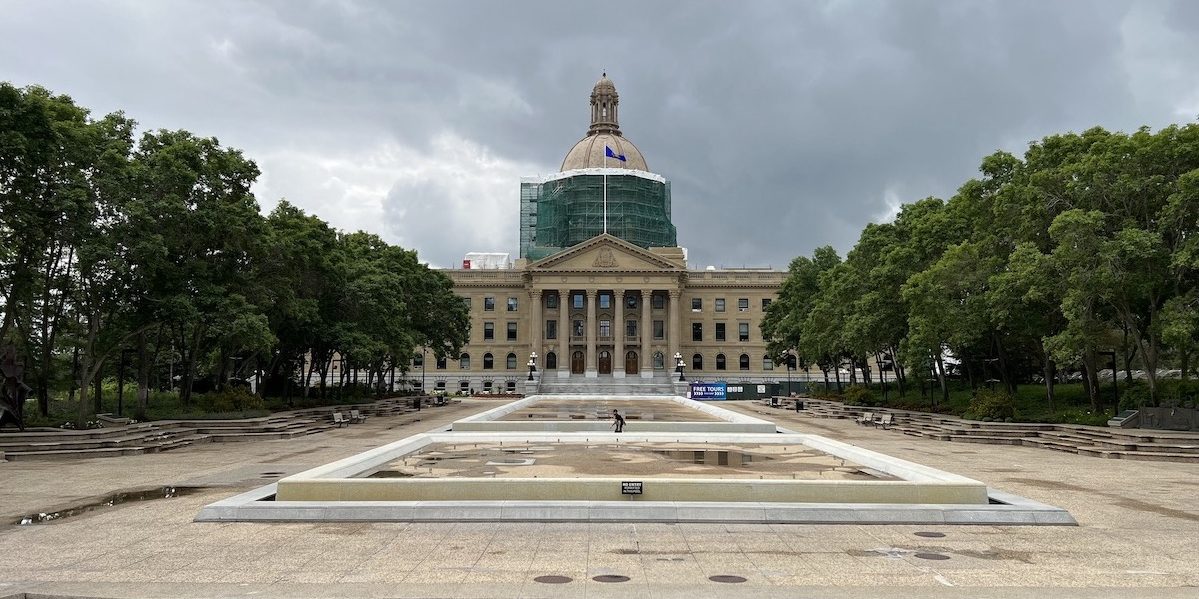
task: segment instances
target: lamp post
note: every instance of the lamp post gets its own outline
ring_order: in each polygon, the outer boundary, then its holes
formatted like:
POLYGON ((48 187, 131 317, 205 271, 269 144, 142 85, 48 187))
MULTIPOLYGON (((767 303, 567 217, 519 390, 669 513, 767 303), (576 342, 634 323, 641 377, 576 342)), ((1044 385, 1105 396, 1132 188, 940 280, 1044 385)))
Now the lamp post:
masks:
POLYGON ((792 396, 792 386, 791 373, 793 362, 793 355, 789 349, 784 352, 783 356, 787 375, 787 395, 792 396))
MULTIPOLYGON (((1114 415, 1119 415, 1119 402, 1118 381, 1116 367, 1116 352, 1112 350, 1095 352, 1098 354, 1096 355, 1106 356, 1110 356, 1111 359, 1110 364, 1112 373, 1113 385, 1113 411, 1114 415)), ((1096 393, 1098 396, 1098 391, 1096 393)))
POLYGON ((679 374, 679 381, 681 382, 685 381, 683 370, 684 368, 684 363, 680 352, 676 352, 674 356, 676 363, 676 367, 679 374))
POLYGON ((534 373, 536 369, 536 363, 537 355, 535 351, 530 354, 530 356, 527 365, 529 369, 528 381, 534 381, 534 373))
POLYGON ((425 385, 426 385, 425 369, 426 369, 426 348, 422 346, 422 356, 421 367, 422 371, 421 384, 421 395, 426 395, 427 393, 425 385))

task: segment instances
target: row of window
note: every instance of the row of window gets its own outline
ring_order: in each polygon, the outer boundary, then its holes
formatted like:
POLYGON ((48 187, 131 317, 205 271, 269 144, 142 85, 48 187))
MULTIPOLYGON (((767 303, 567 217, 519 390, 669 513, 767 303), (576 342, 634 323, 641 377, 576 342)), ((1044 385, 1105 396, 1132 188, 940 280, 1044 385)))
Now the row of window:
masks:
MULTIPOLYGON (((715 322, 714 341, 727 341, 726 328, 726 323, 722 322, 715 322)), ((743 342, 749 341, 750 331, 750 327, 749 323, 738 323, 738 341, 743 342)), ((703 341, 703 323, 692 322, 692 341, 703 341)))
MULTIPOLYGON (((483 383, 483 390, 489 392, 497 390, 494 382, 486 379, 483 383)), ((463 392, 471 392, 470 381, 463 380, 459 382, 459 390, 463 392)), ((516 392, 516 381, 506 381, 504 389, 508 392, 516 392)), ((446 381, 435 381, 435 391, 445 391, 447 387, 446 381)), ((422 386, 420 381, 414 381, 412 386, 421 391, 422 386)))
MULTIPOLYGON (((695 371, 704 371, 704 358, 702 354, 697 353, 692 356, 691 369, 695 371)), ((715 358, 715 370, 722 371, 727 369, 727 361, 726 356, 722 353, 718 353, 715 358)), ((750 370, 751 357, 747 354, 741 354, 738 359, 738 366, 739 370, 750 370)), ((762 361, 762 370, 773 370, 775 365, 774 361, 768 356, 763 356, 762 361)))
MULTIPOLYGON (((544 359, 543 368, 552 370, 557 368, 557 357, 555 352, 548 352, 544 359)), ((692 356, 691 370, 704 371, 704 358, 702 354, 697 353, 692 356)), ((715 358, 715 370, 722 371, 727 369, 727 360, 725 354, 719 352, 715 358)), ((505 365, 507 370, 515 370, 518 366, 518 359, 515 353, 510 352, 506 358, 505 365)), ((751 359, 749 355, 742 353, 738 359, 738 370, 749 370, 751 359)), ((494 370, 494 355, 486 352, 483 357, 483 370, 494 370)), ((466 370, 470 368, 471 358, 468 353, 461 353, 459 360, 460 369, 466 370)), ((762 356, 762 370, 774 370, 775 362, 768 356, 762 356)), ((653 355, 655 368, 663 368, 663 357, 660 351, 653 355)), ((436 369, 445 369, 447 363, 445 358, 438 358, 436 369)), ((414 366, 421 367, 424 361, 419 355, 414 357, 414 366)))
MULTIPOLYGON (((609 293, 599 293, 597 297, 598 309, 611 309, 613 301, 613 295, 609 293)), ((573 309, 583 309, 585 305, 585 294, 577 292, 570 295, 570 302, 573 309)), ((659 310, 664 309, 666 300, 665 296, 658 294, 651 296, 652 308, 659 310)), ((559 305, 559 296, 555 294, 550 294, 545 297, 545 308, 550 309, 557 309, 559 305)), ((630 294, 625 296, 626 309, 634 309, 638 308, 639 296, 630 294)), ((485 311, 494 311, 496 307, 496 297, 488 296, 483 298, 485 311)), ((714 312, 726 312, 726 298, 714 298, 714 312)), ((749 312, 750 298, 738 298, 737 303, 738 312, 749 312)), ((518 310, 518 297, 508 297, 506 301, 507 311, 514 312, 518 310)), ((703 299, 698 297, 691 300, 691 311, 700 313, 703 309, 703 299)), ((761 307, 764 312, 771 303, 771 298, 761 298, 761 307)), ((471 297, 462 298, 468 309, 471 305, 471 297)))
MULTIPOLYGON (((602 319, 597 322, 598 337, 606 339, 612 337, 611 320, 602 319)), ((550 340, 557 339, 557 320, 552 319, 545 322, 545 339, 550 340)), ((625 322, 625 337, 635 339, 638 335, 638 320, 630 319, 625 322)), ((580 319, 572 320, 572 337, 585 337, 585 321, 580 319)), ((726 322, 715 323, 714 341, 727 341, 726 322)), ((738 322, 738 341, 745 342, 750 340, 750 324, 738 322)), ((665 321, 653 320, 653 339, 659 340, 664 339, 665 321)), ((495 322, 485 321, 483 328, 483 340, 495 340, 495 322)), ((701 342, 704 336, 703 323, 692 322, 692 341, 701 342)), ((506 328, 506 341, 517 341, 518 322, 508 322, 506 328)))

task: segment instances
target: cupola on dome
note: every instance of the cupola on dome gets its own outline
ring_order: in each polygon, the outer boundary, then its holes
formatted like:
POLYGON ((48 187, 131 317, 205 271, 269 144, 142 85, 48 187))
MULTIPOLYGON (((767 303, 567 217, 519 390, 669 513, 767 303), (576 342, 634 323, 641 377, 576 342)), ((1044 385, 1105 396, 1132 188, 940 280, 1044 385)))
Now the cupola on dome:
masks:
POLYGON ((630 141, 623 137, 619 128, 618 115, 619 96, 613 82, 604 73, 593 88, 590 98, 591 116, 591 123, 586 136, 572 147, 565 157, 560 170, 564 171, 588 168, 623 168, 649 171, 645 160, 639 149, 630 141), (605 147, 611 148, 614 154, 625 156, 625 161, 606 157, 605 147))

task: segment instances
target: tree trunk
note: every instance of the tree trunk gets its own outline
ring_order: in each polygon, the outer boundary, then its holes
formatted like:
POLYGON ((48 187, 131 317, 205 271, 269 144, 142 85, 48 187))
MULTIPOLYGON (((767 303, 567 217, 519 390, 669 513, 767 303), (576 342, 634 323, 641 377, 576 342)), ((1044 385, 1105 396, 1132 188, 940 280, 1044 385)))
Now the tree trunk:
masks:
POLYGON ((94 412, 98 414, 103 411, 102 400, 102 386, 103 368, 98 368, 93 378, 94 391, 93 396, 94 412))
POLYGON ((1039 342, 1043 359, 1043 376, 1046 389, 1046 396, 1049 409, 1051 413, 1055 410, 1055 383, 1056 375, 1054 362, 1044 348, 1043 342, 1039 342))
POLYGON ((1001 337, 997 331, 994 331, 993 336, 996 349, 1000 373, 1000 379, 1003 381, 1008 394, 1014 397, 1016 392, 1014 383, 1009 373, 1006 351, 1001 337))
MULTIPOLYGON (((948 391, 944 363, 940 350, 934 353, 934 361, 936 366, 938 379, 940 385, 943 402, 948 403, 948 391)), ((936 406, 935 395, 932 404, 935 409, 936 406)))
POLYGON ((1092 412, 1099 413, 1098 383, 1097 366, 1097 355, 1095 349, 1087 349, 1084 353, 1084 388, 1088 396, 1092 412))
POLYGON ((838 394, 839 393, 843 392, 841 379, 839 369, 839 364, 834 364, 834 373, 837 390, 838 394))
POLYGON ((138 363, 136 373, 137 381, 136 404, 134 418, 140 421, 146 420, 146 411, 148 404, 149 387, 150 383, 150 363, 147 337, 144 331, 137 334, 137 347, 138 363))

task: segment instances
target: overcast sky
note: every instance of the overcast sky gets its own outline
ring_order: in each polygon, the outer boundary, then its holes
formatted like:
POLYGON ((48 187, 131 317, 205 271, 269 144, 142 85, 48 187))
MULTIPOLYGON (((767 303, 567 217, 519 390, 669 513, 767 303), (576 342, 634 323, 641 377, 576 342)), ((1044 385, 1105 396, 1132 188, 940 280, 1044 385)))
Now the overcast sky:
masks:
POLYGON ((432 264, 453 265, 468 251, 516 251, 520 176, 556 172, 566 151, 586 133, 590 88, 605 69, 620 91, 622 130, 645 154, 650 169, 672 180, 674 222, 695 266, 786 265, 790 258, 826 243, 847 251, 866 222, 888 220, 901 202, 952 194, 996 148, 1021 153, 1031 139, 1097 125, 1122 130, 1195 121, 1199 106, 1199 2, 940 1, 718 2, 361 2, 338 0, 309 2, 0 0, 0 81, 45 85, 102 114, 122 108, 145 128, 184 128, 245 151, 264 171, 255 191, 265 212, 283 197, 343 229, 362 229, 416 250, 432 264))

